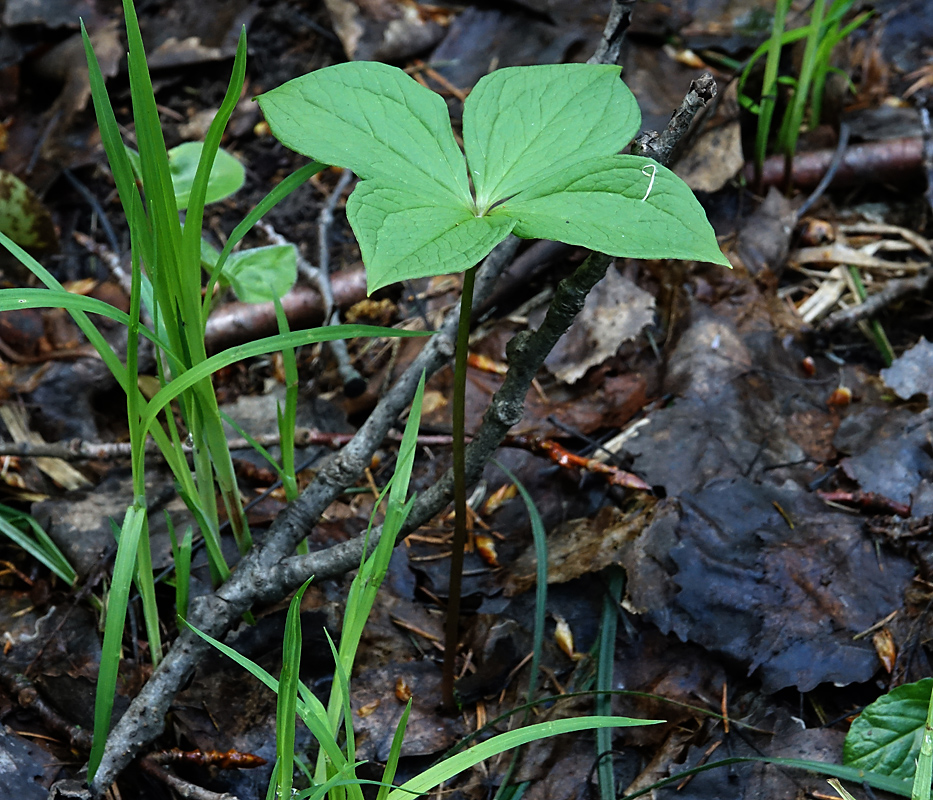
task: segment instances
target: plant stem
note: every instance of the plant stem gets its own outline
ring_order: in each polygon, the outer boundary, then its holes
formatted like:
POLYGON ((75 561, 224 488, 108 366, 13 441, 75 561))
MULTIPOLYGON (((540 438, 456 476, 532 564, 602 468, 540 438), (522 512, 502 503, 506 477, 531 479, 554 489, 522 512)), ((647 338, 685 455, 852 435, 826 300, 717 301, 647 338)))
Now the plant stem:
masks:
POLYGON ((450 574, 445 632, 445 647, 442 676, 442 705, 447 712, 453 712, 456 708, 454 693, 455 656, 459 637, 459 625, 462 573, 467 534, 467 509, 465 465, 465 400, 467 360, 474 285, 477 267, 473 266, 464 275, 456 344, 452 417, 452 439, 454 483, 454 503, 455 525, 450 564, 450 574))

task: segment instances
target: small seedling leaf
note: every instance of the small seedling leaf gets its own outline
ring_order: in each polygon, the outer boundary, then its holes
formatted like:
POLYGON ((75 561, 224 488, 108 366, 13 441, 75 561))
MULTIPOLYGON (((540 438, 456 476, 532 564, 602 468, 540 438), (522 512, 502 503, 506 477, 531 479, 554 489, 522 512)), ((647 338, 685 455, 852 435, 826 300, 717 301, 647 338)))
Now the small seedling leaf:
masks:
POLYGON ((670 171, 649 159, 633 156, 609 156, 581 162, 549 177, 493 210, 491 217, 509 216, 518 220, 513 232, 520 237, 550 239, 585 247, 619 257, 646 258, 670 258, 704 261, 729 266, 720 249, 702 207, 686 184, 670 171))
POLYGON ((16 243, 24 247, 40 249, 55 249, 58 245, 58 238, 49 211, 36 194, 16 176, 4 170, 0 170, 0 230, 16 243))
POLYGON ((297 277, 297 252, 294 245, 287 244, 255 248, 232 253, 224 265, 221 274, 221 279, 227 282, 241 301, 247 303, 256 303, 267 302, 284 297, 293 287, 297 277))
POLYGON ((640 125, 640 113, 635 98, 620 79, 620 67, 574 64, 508 68, 493 72, 480 80, 465 102, 463 119, 464 145, 477 196, 477 207, 482 212, 495 202, 513 195, 550 174, 591 158, 618 153, 636 134, 640 125))
POLYGON ((361 182, 347 202, 348 219, 358 239, 367 274, 367 285, 369 293, 397 281, 465 271, 475 265, 509 234, 515 222, 507 217, 475 217, 467 206, 451 204, 440 205, 407 188, 375 180, 361 182))
MULTIPOLYGON (((187 208, 203 146, 203 142, 187 142, 168 150, 169 166, 174 188, 177 206, 180 211, 187 208)), ((208 181, 205 204, 216 202, 237 192, 245 184, 245 171, 243 165, 231 154, 219 148, 216 154, 208 181)))
POLYGON ((869 705, 852 724, 845 740, 843 760, 846 765, 878 774, 900 778, 913 778, 919 753, 933 687, 933 677, 913 683, 901 685, 869 705))
POLYGON ((321 69, 290 81, 258 98, 259 104, 274 135, 289 148, 327 164, 348 168, 364 179, 380 178, 392 185, 405 185, 424 199, 432 198, 438 203, 472 205, 463 156, 453 137, 447 106, 439 95, 422 86, 400 69, 376 62, 351 62, 321 69))

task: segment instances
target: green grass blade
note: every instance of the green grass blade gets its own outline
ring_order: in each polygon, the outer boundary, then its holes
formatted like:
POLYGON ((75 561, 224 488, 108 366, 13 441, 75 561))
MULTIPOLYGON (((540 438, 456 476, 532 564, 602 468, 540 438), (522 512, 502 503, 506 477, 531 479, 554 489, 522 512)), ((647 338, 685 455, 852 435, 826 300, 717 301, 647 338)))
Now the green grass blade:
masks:
POLYGON ((155 243, 153 262, 147 263, 156 291, 175 292, 174 296, 177 301, 185 302, 185 297, 178 292, 183 288, 178 260, 181 253, 181 229, 165 143, 136 13, 132 0, 123 0, 128 48, 128 69, 134 121, 139 152, 143 186, 155 243))
POLYGON ((283 648, 283 662, 277 697, 276 726, 277 780, 278 796, 284 800, 290 800, 292 792, 292 778, 294 766, 295 746, 295 733, 302 638, 300 623, 300 608, 301 600, 312 579, 309 578, 299 589, 290 602, 286 621, 283 648))
MULTIPOLYGON (((197 493, 197 489, 192 478, 189 469, 185 484, 177 486, 178 494, 194 517, 205 543, 211 574, 212 581, 216 584, 224 582, 229 578, 230 570, 224 558, 217 528, 206 515, 197 493)), ((153 430, 159 430, 157 425, 153 430)))
POLYGON ((928 707, 927 715, 922 735, 920 751, 911 791, 911 800, 930 800, 931 788, 933 784, 933 694, 928 707))
MULTIPOLYGON (((611 715, 611 695, 603 693, 612 689, 615 660, 615 648, 619 606, 625 581, 624 571, 620 567, 614 566, 608 570, 609 585, 605 594, 599 645, 599 653, 597 669, 597 694, 595 704, 596 715, 611 715)), ((615 800, 616 794, 612 756, 612 730, 607 728, 597 728, 596 733, 597 755, 599 759, 597 773, 600 794, 603 800, 615 800)))
MULTIPOLYGON (((283 348, 282 353, 286 392, 285 410, 277 409, 277 415, 282 463, 281 474, 287 502, 291 502, 298 497, 298 489, 295 468, 295 435, 299 381, 295 352, 294 348, 283 348)), ((278 297, 274 297, 274 302, 279 333, 284 336, 290 333, 288 321, 281 303, 278 297)))
MULTIPOLYGON (((188 525, 182 542, 178 543, 174 524, 167 510, 164 515, 170 538, 173 560, 175 569, 176 611, 176 619, 186 619, 188 615, 188 608, 190 585, 190 572, 193 530, 192 526, 188 525)), ((179 624, 179 633, 182 628, 179 624)))
MULTIPOLYGON (((497 466, 515 486, 525 505, 529 516, 535 551, 536 563, 536 585, 532 659, 530 667, 529 684, 526 700, 529 705, 523 716, 523 724, 527 724, 532 708, 530 704, 536 694, 544 639, 547 608, 547 582, 548 560, 546 532, 539 512, 533 498, 524 486, 511 471, 497 460, 491 462, 497 466)), ((495 800, 504 800, 506 793, 515 790, 510 788, 509 782, 518 762, 519 749, 516 749, 497 792, 495 800)))
POLYGON ((328 631, 325 628, 324 633, 331 651, 335 663, 334 682, 331 689, 332 695, 336 693, 341 707, 345 729, 347 761, 352 763, 355 759, 355 738, 353 728, 353 716, 350 701, 350 684, 348 672, 344 667, 337 649, 328 631))
POLYGON ((88 766, 88 775, 92 780, 101 761, 110 727, 110 722, 118 673, 125 618, 138 545, 146 523, 146 508, 133 505, 128 509, 121 529, 106 614, 105 629, 96 694, 93 743, 88 766))
MULTIPOLYGON (((98 353, 122 388, 127 391, 128 387, 125 369, 111 346, 81 309, 68 309, 75 322, 98 353)), ((39 263, 0 231, 0 243, 49 288, 67 294, 61 284, 39 263)), ((29 307, 22 304, 11 307, 29 307)), ((14 290, 24 292, 33 290, 14 290)))
POLYGON ((641 720, 615 716, 609 717, 590 716, 564 719, 539 723, 495 736, 449 758, 425 771, 388 794, 387 800, 405 800, 412 792, 425 793, 485 759, 519 746, 555 735, 605 727, 629 727, 642 725, 659 724, 661 720, 641 720))
POLYGON ((412 701, 410 697, 399 720, 394 736, 383 774, 382 784, 379 789, 376 800, 386 800, 396 774, 408 720, 412 706, 412 701))
POLYGON ((76 572, 51 538, 33 518, 21 512, 4 505, 0 504, 0 532, 10 539, 69 585, 73 585, 77 577, 76 572), (29 532, 23 530, 19 525, 24 525, 29 528, 29 532))
POLYGON ((755 156, 756 172, 760 172, 766 156, 772 118, 777 98, 776 93, 777 78, 782 46, 781 40, 786 22, 786 16, 791 0, 777 0, 772 27, 772 34, 768 44, 766 64, 762 88, 760 108, 755 144, 755 156))
MULTIPOLYGON (((99 315, 128 326, 131 320, 128 314, 107 303, 94 298, 75 294, 62 289, 12 288, 0 290, 0 311, 7 311, 19 309, 46 308, 61 308, 70 312, 74 318, 74 312, 86 314, 91 313, 99 315)), ((141 325, 138 333, 148 339, 161 348, 169 350, 166 342, 155 335, 151 330, 141 325)), ((0 234, 0 243, 5 244, 3 234, 0 234)), ((92 342, 98 351, 98 345, 92 342)))
POLYGON ((211 357, 174 379, 154 396, 150 402, 144 420, 144 428, 148 430, 164 407, 186 390, 209 377, 213 372, 249 357, 268 354, 286 347, 294 347, 341 338, 364 337, 401 337, 426 335, 421 332, 395 330, 365 325, 341 325, 318 329, 294 332, 285 336, 272 336, 226 350, 211 357))
MULTIPOLYGON (((345 758, 331 735, 329 735, 326 723, 326 712, 320 701, 299 682, 298 689, 303 699, 298 703, 297 711, 313 735, 332 762, 340 769, 346 763, 345 758)), ((261 667, 220 641, 199 630, 185 621, 179 620, 182 624, 246 670, 275 693, 279 693, 279 682, 261 667)))
POLYGON ((652 793, 659 788, 682 781, 686 778, 706 771, 740 763, 762 763, 803 770, 813 773, 835 777, 860 785, 866 784, 872 788, 888 792, 904 797, 910 797, 910 781, 879 775, 852 767, 802 759, 771 758, 765 757, 733 757, 706 764, 679 772, 630 794, 624 795, 620 800, 630 800, 652 793))
POLYGON ((313 161, 294 172, 274 187, 248 214, 233 230, 210 273, 205 292, 202 307, 202 334, 206 325, 214 289, 224 266, 230 254, 236 246, 255 224, 273 207, 312 176, 326 168, 326 165, 313 161))
MULTIPOLYGON (((410 510, 413 500, 405 502, 417 446, 417 434, 420 421, 425 378, 422 374, 415 394, 400 446, 396 468, 388 487, 389 501, 383 525, 382 536, 373 554, 365 558, 369 546, 364 547, 364 560, 351 585, 347 600, 339 650, 336 659, 339 665, 338 672, 351 673, 360 639, 378 590, 388 569, 397 536, 410 510)), ((340 683, 336 680, 327 709, 328 728, 335 734, 339 723, 339 716, 344 699, 338 691, 340 683)), ((325 762, 319 757, 316 770, 316 778, 320 783, 325 777, 325 762)))
POLYGON ((532 496, 514 474, 499 461, 492 460, 496 467, 502 471, 515 486, 525 504, 529 516, 536 557, 536 584, 535 615, 533 639, 533 652, 529 682, 529 690, 526 697, 527 702, 531 702, 537 690, 541 654, 543 649, 547 607, 547 581, 548 563, 547 538, 543 521, 532 496))
POLYGON ((294 800, 320 800, 339 787, 354 786, 358 788, 360 784, 372 784, 377 783, 372 781, 362 781, 348 775, 355 774, 355 769, 367 762, 357 762, 336 773, 323 783, 298 793, 294 800))
POLYGON ((244 84, 247 52, 246 30, 244 25, 240 33, 231 76, 224 98, 208 130, 201 153, 191 191, 182 239, 183 262, 187 265, 197 264, 197 280, 200 287, 200 243, 205 201, 212 167, 225 129, 238 101, 244 84))
POLYGON ((91 92, 102 140, 125 214, 131 225, 133 245, 141 249, 141 257, 145 263, 151 264, 154 256, 151 234, 132 166, 126 151, 106 88, 105 82, 82 20, 81 30, 89 72, 91 92))
POLYGON ((162 656, 162 649, 159 616, 155 592, 150 539, 148 533, 148 525, 144 525, 136 553, 137 558, 135 582, 142 602, 144 620, 151 659, 154 667, 158 666, 162 656))
POLYGON ((238 422, 225 412, 221 411, 221 418, 233 429, 236 434, 247 442, 258 454, 264 458, 278 475, 281 480, 284 476, 283 469, 269 451, 254 437, 247 432, 238 422))
POLYGON ((813 78, 825 10, 825 0, 814 0, 810 13, 810 23, 798 79, 798 83, 789 107, 785 114, 779 134, 779 148, 789 160, 794 155, 813 78))

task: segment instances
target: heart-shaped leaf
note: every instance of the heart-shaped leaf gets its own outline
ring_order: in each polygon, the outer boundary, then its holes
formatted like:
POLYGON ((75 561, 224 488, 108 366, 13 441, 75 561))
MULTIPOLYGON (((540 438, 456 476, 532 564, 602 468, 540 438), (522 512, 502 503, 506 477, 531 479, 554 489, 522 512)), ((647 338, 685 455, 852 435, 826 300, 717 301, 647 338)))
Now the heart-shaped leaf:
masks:
POLYGON ((470 209, 462 206, 437 204, 409 188, 373 180, 360 183, 347 202, 347 216, 359 242, 367 274, 368 292, 401 280, 460 272, 475 265, 509 234, 516 221, 503 216, 493 217, 476 217, 470 209))
POLYGON ((843 760, 846 765, 883 775, 911 779, 915 772, 933 686, 933 678, 927 678, 914 683, 901 685, 867 706, 851 725, 845 740, 843 760))
POLYGON ((458 202, 469 208, 472 204, 463 156, 454 139, 446 104, 440 96, 419 84, 400 69, 376 62, 351 62, 321 69, 290 81, 257 98, 272 132, 287 147, 324 163, 348 168, 364 179, 381 178, 389 184, 406 186, 422 197, 449 204, 458 202))
POLYGON ((58 246, 58 239, 52 219, 48 210, 39 198, 29 187, 13 174, 4 170, 0 170, 0 230, 21 246, 39 249, 51 249, 58 246))
POLYGON ((687 259, 730 265, 721 251, 703 209, 688 186, 669 170, 648 158, 616 155, 583 161, 552 175, 494 209, 491 216, 509 216, 517 221, 513 232, 520 237, 551 239, 585 247, 619 257, 687 259))
POLYGON ((284 297, 292 288, 297 278, 297 252, 294 245, 287 244, 262 247, 232 253, 224 265, 221 274, 221 279, 228 283, 240 300, 247 303, 256 303, 267 302, 284 297))
POLYGON ((621 67, 579 64, 505 68, 494 72, 480 80, 465 102, 463 119, 464 145, 476 193, 476 204, 481 213, 497 202, 525 189, 550 174, 591 158, 617 153, 630 142, 640 127, 640 113, 634 97, 620 79, 621 67))
MULTIPOLYGON (((169 168, 175 192, 177 208, 181 210, 187 208, 190 194, 203 148, 203 142, 186 142, 168 150, 169 168)), ((213 163, 208 182, 205 204, 216 202, 238 191, 245 184, 245 169, 238 159, 222 149, 218 149, 213 163)))

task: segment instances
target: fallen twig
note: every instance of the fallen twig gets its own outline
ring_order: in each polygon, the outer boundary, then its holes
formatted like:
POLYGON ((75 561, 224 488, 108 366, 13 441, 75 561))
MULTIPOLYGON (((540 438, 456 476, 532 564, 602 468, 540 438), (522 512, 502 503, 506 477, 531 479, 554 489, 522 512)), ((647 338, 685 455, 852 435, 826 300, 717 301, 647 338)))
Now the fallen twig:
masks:
MULTIPOLYGON (((235 302, 220 307, 212 313, 207 322, 205 334, 207 350, 216 352, 241 343, 278 333, 274 304, 270 302, 254 304, 235 302)), ((297 287, 280 301, 293 331, 318 326, 324 322, 325 305, 320 292, 316 289, 308 287, 297 287)), ((366 298, 366 272, 361 268, 334 273, 331 279, 335 307, 347 308, 366 298)))
POLYGON ((889 279, 882 289, 874 294, 868 296, 864 302, 855 306, 837 311, 826 317, 818 326, 819 332, 828 333, 847 327, 851 327, 862 320, 870 318, 901 298, 913 293, 922 294, 933 284, 933 269, 929 268, 918 274, 907 278, 889 279))
MULTIPOLYGON (((321 211, 318 222, 319 263, 316 278, 316 284, 325 301, 325 318, 327 326, 340 324, 340 313, 334 302, 333 291, 331 287, 329 237, 336 205, 343 193, 355 177, 350 170, 343 170, 336 186, 321 211)), ((338 372, 343 383, 345 395, 351 398, 360 396, 366 389, 366 381, 351 363, 345 340, 337 339, 327 344, 338 364, 338 372)))
POLYGON ((31 681, 23 673, 15 672, 5 665, 0 664, 0 683, 11 697, 15 698, 21 708, 33 711, 50 731, 66 738, 70 746, 80 751, 89 752, 91 748, 92 738, 90 731, 82 728, 68 721, 41 696, 31 681))
MULTIPOLYGON (((906 137, 859 144, 847 148, 830 188, 849 187, 867 182, 880 183, 900 183, 915 179, 922 165, 923 142, 920 138, 906 137)), ((817 185, 828 170, 836 151, 827 149, 798 154, 794 157, 791 178, 794 186, 803 190, 811 189, 817 185)), ((763 187, 784 185, 785 160, 783 155, 769 157, 763 164, 761 180, 763 187)), ((750 183, 754 181, 754 165, 750 164, 744 170, 745 179, 750 183)))
POLYGON ((151 758, 147 757, 140 760, 140 765, 143 770, 172 788, 178 795, 186 800, 238 800, 237 796, 227 793, 218 793, 198 786, 182 779, 175 775, 151 758))
MULTIPOLYGON (((98 443, 75 439, 70 441, 51 443, 11 442, 0 442, 0 456, 37 457, 57 458, 66 461, 97 460, 111 460, 131 457, 131 450, 129 442, 107 443, 98 443)), ((300 427, 295 429, 295 446, 300 447, 319 445, 337 449, 352 440, 354 434, 338 433, 300 427)), ((424 446, 448 446, 451 441, 451 435, 419 435, 418 444, 424 446)), ((279 433, 254 436, 252 440, 265 447, 275 446, 280 443, 279 433)), ((232 451, 253 449, 253 443, 245 439, 238 438, 228 440, 228 448, 232 451)), ((146 444, 146 456, 161 457, 161 452, 155 442, 150 439, 146 444)), ((385 441, 400 442, 402 435, 391 431, 385 436, 385 441)), ((182 451, 187 454, 192 453, 192 448, 183 444, 182 451)))

